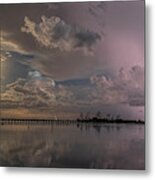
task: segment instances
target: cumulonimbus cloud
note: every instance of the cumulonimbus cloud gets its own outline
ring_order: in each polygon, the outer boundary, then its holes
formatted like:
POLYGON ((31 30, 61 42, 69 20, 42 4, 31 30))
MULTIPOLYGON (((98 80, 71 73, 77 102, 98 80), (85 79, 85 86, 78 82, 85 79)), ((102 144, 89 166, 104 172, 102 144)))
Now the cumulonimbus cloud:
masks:
POLYGON ((17 106, 28 108, 38 108, 42 107, 46 108, 57 106, 57 105, 66 106, 70 109, 74 105, 78 106, 85 105, 88 107, 92 105, 102 104, 103 105, 125 104, 131 106, 144 106, 144 71, 143 67, 137 65, 132 67, 129 71, 125 71, 122 67, 118 74, 115 78, 105 77, 103 74, 99 75, 94 75, 90 77, 90 83, 84 85, 80 85, 76 86, 72 85, 67 86, 60 83, 57 84, 53 79, 42 75, 39 71, 29 71, 27 79, 19 79, 13 83, 7 85, 4 93, 2 93, 1 106, 4 108, 19 107, 17 106))
POLYGON ((121 68, 118 74, 114 79, 108 78, 103 75, 95 75, 90 78, 91 83, 94 84, 97 89, 93 93, 94 99, 96 99, 96 101, 103 101, 104 104, 109 104, 122 103, 127 104, 131 106, 144 106, 145 102, 144 101, 144 68, 140 66, 136 65, 131 68, 129 72, 125 71, 124 68, 121 68))
POLYGON ((55 83, 53 79, 46 77, 42 77, 40 73, 36 71, 29 72, 29 75, 27 79, 22 79, 20 78, 14 82, 6 86, 5 92, 3 92, 1 98, 1 106, 6 108, 7 107, 23 107, 27 108, 32 107, 30 108, 41 107, 47 107, 50 103, 55 102, 55 98, 54 91, 55 83))
POLYGON ((46 77, 40 74, 40 72, 36 71, 29 71, 27 79, 18 78, 20 79, 18 79, 14 82, 10 84, 6 85, 5 90, 1 95, 1 108, 15 108, 19 107, 28 108, 45 108, 55 106, 59 104, 64 105, 62 104, 67 104, 69 101, 71 105, 72 97, 72 92, 67 88, 61 85, 56 86, 55 82, 52 78, 46 77))
POLYGON ((37 23, 32 21, 29 17, 26 16, 24 20, 25 25, 21 27, 21 31, 27 33, 27 34, 31 34, 40 45, 51 49, 57 49, 57 48, 62 51, 66 51, 68 52, 72 50, 79 50, 77 49, 83 50, 83 51, 86 55, 91 54, 93 54, 93 47, 96 42, 101 39, 101 37, 98 33, 89 31, 80 27, 74 26, 72 26, 64 21, 58 17, 54 16, 48 18, 44 16, 41 17, 41 21, 38 25, 37 23))

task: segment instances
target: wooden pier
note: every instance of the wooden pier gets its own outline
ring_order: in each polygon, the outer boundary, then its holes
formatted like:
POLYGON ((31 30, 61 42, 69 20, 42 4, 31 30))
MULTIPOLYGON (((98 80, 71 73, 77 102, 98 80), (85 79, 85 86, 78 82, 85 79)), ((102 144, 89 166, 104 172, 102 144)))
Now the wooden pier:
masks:
POLYGON ((0 125, 46 125, 50 124, 48 125, 53 124, 68 125, 76 123, 76 121, 74 120, 54 120, 46 119, 48 120, 42 119, 0 119, 0 125))

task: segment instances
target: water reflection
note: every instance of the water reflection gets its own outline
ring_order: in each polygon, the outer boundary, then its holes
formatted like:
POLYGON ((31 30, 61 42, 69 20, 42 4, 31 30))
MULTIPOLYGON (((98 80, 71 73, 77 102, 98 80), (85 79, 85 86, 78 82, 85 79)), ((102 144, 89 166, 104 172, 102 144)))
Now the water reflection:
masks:
POLYGON ((138 124, 113 124, 76 123, 68 125, 55 124, 45 125, 8 125, 0 126, 0 166, 18 166, 41 167, 52 167, 75 168, 92 168, 137 169, 144 169, 144 125, 138 124))

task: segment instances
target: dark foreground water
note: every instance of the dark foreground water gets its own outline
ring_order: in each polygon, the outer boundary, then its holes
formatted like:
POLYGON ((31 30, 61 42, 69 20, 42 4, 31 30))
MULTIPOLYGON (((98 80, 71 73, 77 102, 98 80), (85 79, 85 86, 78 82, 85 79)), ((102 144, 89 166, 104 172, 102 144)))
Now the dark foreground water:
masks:
POLYGON ((68 125, 57 124, 45 125, 6 125, 0 126, 0 166, 14 166, 45 167, 75 168, 94 168, 117 169, 145 169, 144 158, 145 154, 144 150, 144 125, 142 124, 80 124, 75 123, 68 125))

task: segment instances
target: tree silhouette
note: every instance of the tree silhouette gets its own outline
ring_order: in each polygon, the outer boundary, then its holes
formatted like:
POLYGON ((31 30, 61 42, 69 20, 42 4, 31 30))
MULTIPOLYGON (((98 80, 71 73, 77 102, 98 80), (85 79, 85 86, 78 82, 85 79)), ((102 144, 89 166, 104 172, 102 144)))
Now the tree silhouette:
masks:
POLYGON ((107 119, 109 119, 111 115, 109 113, 105 116, 107 116, 107 119))
POLYGON ((86 120, 90 119, 90 112, 87 112, 86 116, 85 114, 85 119, 88 119, 86 120))
POLYGON ((101 119, 101 112, 99 111, 96 113, 96 117, 99 119, 101 119))
POLYGON ((118 114, 116 117, 116 119, 120 119, 120 115, 118 114))
POLYGON ((81 121, 83 118, 84 120, 84 115, 81 111, 80 116, 81 121))

